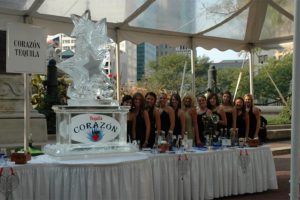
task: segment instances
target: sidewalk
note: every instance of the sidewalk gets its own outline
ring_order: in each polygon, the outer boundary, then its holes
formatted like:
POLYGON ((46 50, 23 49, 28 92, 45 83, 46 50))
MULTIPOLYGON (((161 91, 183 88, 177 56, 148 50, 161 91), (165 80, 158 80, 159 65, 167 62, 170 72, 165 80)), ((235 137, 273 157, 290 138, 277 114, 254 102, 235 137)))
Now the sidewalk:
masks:
POLYGON ((270 145, 271 146, 271 150, 274 156, 277 155, 279 155, 290 154, 291 150, 291 141, 289 140, 284 140, 282 141, 271 141, 267 143, 266 144, 266 145, 270 145))

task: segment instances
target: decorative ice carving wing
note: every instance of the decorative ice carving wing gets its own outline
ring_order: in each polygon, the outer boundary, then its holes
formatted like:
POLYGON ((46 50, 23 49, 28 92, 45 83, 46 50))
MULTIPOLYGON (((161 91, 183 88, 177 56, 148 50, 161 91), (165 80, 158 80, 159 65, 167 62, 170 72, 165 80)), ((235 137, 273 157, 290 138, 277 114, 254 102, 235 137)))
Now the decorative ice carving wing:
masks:
POLYGON ((76 37, 75 50, 74 56, 57 65, 62 70, 69 74, 73 81, 73 84, 68 89, 67 94, 69 98, 68 105, 98 105, 103 103, 108 104, 115 104, 113 98, 115 91, 114 85, 103 71, 104 61, 106 54, 110 52, 108 46, 112 41, 107 35, 106 18, 96 22, 91 21, 90 12, 88 9, 82 16, 74 15, 70 15, 74 24, 74 28, 70 36, 76 37))

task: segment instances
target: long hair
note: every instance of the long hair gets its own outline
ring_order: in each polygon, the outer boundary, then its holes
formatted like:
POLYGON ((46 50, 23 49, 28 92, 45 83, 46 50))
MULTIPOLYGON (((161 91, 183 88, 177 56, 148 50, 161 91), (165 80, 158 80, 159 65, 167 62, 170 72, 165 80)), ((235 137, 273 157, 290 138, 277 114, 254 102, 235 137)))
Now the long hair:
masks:
MULTIPOLYGON (((161 106, 161 102, 160 102, 162 98, 166 97, 167 99, 168 95, 166 93, 162 92, 159 94, 158 108, 159 107, 161 106)), ((167 101, 166 104, 168 105, 167 101)))
MULTIPOLYGON (((150 108, 155 107, 157 99, 157 97, 155 93, 153 92, 147 92, 145 96, 145 101, 148 96, 152 96, 154 99, 154 103, 152 107, 150 108)), ((148 105, 147 106, 148 108, 148 105)))
POLYGON ((251 98, 251 109, 254 105, 253 99, 253 95, 249 93, 244 95, 244 99, 243 99, 244 101, 247 96, 250 100, 251 98))
POLYGON ((216 107, 220 105, 219 99, 216 93, 210 93, 208 97, 207 98, 207 107, 211 110, 213 110, 213 106, 211 105, 210 100, 210 98, 211 100, 214 96, 216 100, 216 107))
MULTIPOLYGON (((242 97, 238 97, 236 98, 235 99, 235 103, 237 100, 241 100, 243 103, 242 112, 243 114, 246 113, 246 109, 245 105, 244 100, 242 97)), ((234 106, 235 106, 235 105, 234 104, 234 106)))
POLYGON ((138 97, 140 97, 140 107, 139 112, 142 113, 145 109, 145 100, 143 95, 141 94, 143 93, 137 92, 133 95, 132 100, 131 111, 135 110, 136 108, 135 103, 135 99, 138 97))
POLYGON ((182 108, 181 107, 181 98, 179 94, 177 93, 173 93, 171 96, 169 103, 169 105, 173 108, 174 108, 172 104, 172 98, 175 98, 178 102, 178 109, 182 108))
POLYGON ((227 90, 223 92, 222 97, 222 103, 224 103, 223 100, 223 95, 226 94, 228 95, 230 99, 229 98, 229 103, 232 107, 233 106, 232 95, 230 91, 227 90))
POLYGON ((199 100, 201 98, 203 98, 206 102, 206 108, 207 106, 207 99, 205 95, 199 95, 197 99, 198 106, 200 109, 199 100))
MULTIPOLYGON (((195 106, 195 100, 192 95, 188 95, 190 94, 186 95, 185 95, 182 100, 183 103, 185 100, 185 99, 189 99, 187 98, 191 99, 191 108, 194 108, 195 106)), ((182 106, 184 109, 186 108, 184 104, 184 102, 182 106)))

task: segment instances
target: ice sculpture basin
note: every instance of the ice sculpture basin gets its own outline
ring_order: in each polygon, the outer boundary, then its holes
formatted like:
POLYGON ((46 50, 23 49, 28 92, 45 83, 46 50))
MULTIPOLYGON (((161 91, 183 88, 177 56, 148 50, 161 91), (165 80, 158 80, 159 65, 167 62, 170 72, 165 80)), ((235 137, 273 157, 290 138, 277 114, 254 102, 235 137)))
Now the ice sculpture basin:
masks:
POLYGON ((98 106, 54 106, 52 107, 56 114, 56 144, 49 144, 44 147, 44 152, 49 155, 59 158, 75 158, 86 157, 105 154, 109 153, 134 152, 138 151, 137 147, 131 143, 127 143, 127 114, 130 107, 122 106, 100 105, 98 106))

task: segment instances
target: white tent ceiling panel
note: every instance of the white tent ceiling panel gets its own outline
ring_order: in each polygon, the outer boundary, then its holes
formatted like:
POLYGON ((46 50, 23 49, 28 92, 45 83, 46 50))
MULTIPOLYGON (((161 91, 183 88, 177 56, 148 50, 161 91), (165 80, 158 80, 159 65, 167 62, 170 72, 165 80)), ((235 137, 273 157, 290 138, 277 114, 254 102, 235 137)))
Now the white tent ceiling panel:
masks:
POLYGON ((249 2, 249 0, 239 1, 227 1, 228 3, 224 8, 224 1, 209 1, 189 0, 185 1, 179 0, 157 0, 151 4, 148 8, 128 24, 131 26, 138 27, 162 30, 195 34, 203 31, 221 22, 232 15, 247 3, 249 2))
POLYGON ((22 11, 23 10, 28 10, 33 4, 35 0, 0 0, 0 4, 2 8, 4 8, 9 9, 22 11))
POLYGON ((281 14, 271 6, 268 6, 268 8, 266 14, 266 19, 264 22, 261 33, 260 38, 260 40, 262 40, 270 38, 278 38, 286 36, 292 35, 293 31, 293 21, 288 18, 284 15, 281 14))
MULTIPOLYGON (((139 43, 147 42, 155 45, 164 44, 168 44, 171 46, 176 47, 180 45, 184 45, 189 48, 191 48, 191 40, 189 37, 177 35, 171 35, 158 33, 152 32, 134 32, 130 30, 129 31, 123 30, 118 30, 117 35, 118 33, 118 41, 128 40, 136 44, 141 44, 139 43)), ((110 35, 111 38, 115 41, 116 41, 116 37, 114 35, 110 35)), ((109 31, 109 33, 114 33, 112 32, 114 31, 109 31)))
POLYGON ((92 19, 97 21, 103 18, 107 18, 109 35, 116 41, 128 40, 135 43, 148 42, 155 44, 167 43, 172 46, 184 45, 187 47, 192 47, 201 46, 208 49, 213 48, 217 48, 221 50, 232 49, 237 51, 242 50, 248 50, 254 47, 268 48, 272 47, 276 44, 283 42, 292 41, 293 29, 293 6, 294 0, 206 0, 128 0, 124 1, 114 0, 88 0, 84 1, 72 0, 0 0, 0 27, 2 30, 7 22, 15 21, 19 22, 30 23, 44 27, 49 35, 51 34, 64 33, 69 35, 73 26, 70 16, 72 14, 82 15, 87 8, 91 10, 92 19))
POLYGON ((57 0, 47 0, 38 8, 37 13, 44 14, 69 18, 71 14, 82 15, 87 8, 91 11, 92 19, 97 21, 107 17, 107 21, 111 23, 119 23, 123 22, 126 18, 139 8, 146 0, 125 0, 127 1, 113 0, 89 1, 85 1, 63 0, 65 1, 57 0))
POLYGON ((205 36, 209 36, 225 38, 242 40, 245 38, 247 22, 248 15, 249 13, 249 9, 246 9, 241 13, 224 24, 204 34, 205 36), (229 26, 230 28, 230 29, 228 28, 229 26))

